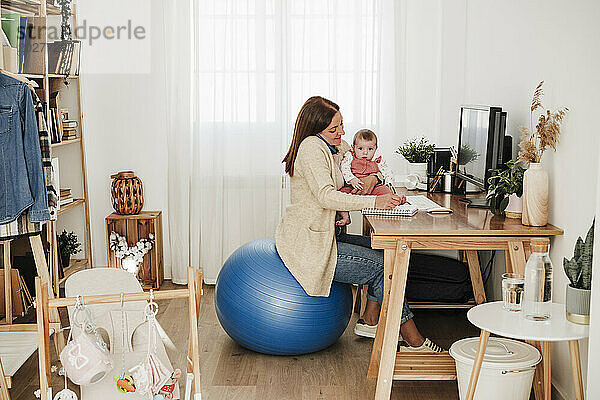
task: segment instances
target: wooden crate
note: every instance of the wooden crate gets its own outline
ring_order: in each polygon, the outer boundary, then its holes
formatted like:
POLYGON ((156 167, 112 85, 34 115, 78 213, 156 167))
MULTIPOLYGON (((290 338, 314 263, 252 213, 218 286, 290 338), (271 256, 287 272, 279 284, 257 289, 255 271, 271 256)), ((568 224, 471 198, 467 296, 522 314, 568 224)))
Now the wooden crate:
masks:
POLYGON ((109 237, 111 232, 115 232, 125 237, 131 247, 141 239, 147 239, 151 232, 155 238, 155 242, 150 252, 145 255, 137 276, 145 289, 158 289, 164 280, 164 268, 162 234, 162 215, 161 211, 145 211, 135 215, 120 215, 113 213, 106 218, 106 230, 108 262, 109 267, 121 267, 121 260, 115 257, 114 252, 109 247, 109 237))

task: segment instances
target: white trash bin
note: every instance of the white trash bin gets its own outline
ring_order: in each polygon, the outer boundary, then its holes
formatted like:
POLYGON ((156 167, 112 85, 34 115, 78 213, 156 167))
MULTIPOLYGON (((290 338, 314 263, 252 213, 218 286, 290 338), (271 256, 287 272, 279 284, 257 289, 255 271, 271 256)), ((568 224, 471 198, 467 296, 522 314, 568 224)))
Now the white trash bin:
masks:
MULTIPOLYGON (((536 365, 541 361, 540 352, 534 347, 525 343, 509 339, 493 337, 489 339, 476 388, 474 400, 529 400, 531 388, 536 365)), ((469 382, 479 343, 479 338, 466 338, 453 343, 448 353, 456 360, 457 376, 460 400, 466 399, 469 382)))

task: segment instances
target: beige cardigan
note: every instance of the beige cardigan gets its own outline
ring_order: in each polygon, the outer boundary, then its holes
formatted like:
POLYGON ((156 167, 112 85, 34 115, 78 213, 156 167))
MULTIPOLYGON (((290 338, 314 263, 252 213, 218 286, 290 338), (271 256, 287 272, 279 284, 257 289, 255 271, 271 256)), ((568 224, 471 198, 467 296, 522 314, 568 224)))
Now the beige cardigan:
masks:
POLYGON ((339 167, 340 157, 351 148, 344 140, 338 147, 339 152, 334 158, 324 141, 315 136, 308 136, 300 145, 294 165, 294 175, 290 178, 291 190, 291 202, 276 230, 275 237, 277 250, 285 265, 307 293, 312 296, 329 296, 337 261, 337 249, 335 237, 335 211, 351 211, 374 207, 376 196, 361 196, 342 193, 337 190, 343 186, 343 177, 339 167))

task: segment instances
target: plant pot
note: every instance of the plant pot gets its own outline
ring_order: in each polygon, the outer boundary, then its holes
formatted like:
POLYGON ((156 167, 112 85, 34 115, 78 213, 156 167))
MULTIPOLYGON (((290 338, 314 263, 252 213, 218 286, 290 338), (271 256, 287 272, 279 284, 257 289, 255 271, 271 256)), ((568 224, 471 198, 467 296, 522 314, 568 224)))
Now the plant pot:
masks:
POLYGON ((548 222, 548 174, 542 167, 540 163, 532 163, 524 174, 523 185, 523 199, 522 224, 530 226, 545 226, 548 222))
POLYGON ((427 181, 427 163, 409 163, 408 165, 408 169, 409 175, 415 175, 419 177, 419 181, 422 183, 427 181))
POLYGON ((509 197, 509 202, 505 211, 506 218, 513 218, 520 219, 522 218, 523 202, 522 198, 513 193, 509 197))
POLYGON ((569 284, 566 289, 566 318, 571 322, 584 325, 589 325, 590 301, 591 290, 574 288, 569 284))

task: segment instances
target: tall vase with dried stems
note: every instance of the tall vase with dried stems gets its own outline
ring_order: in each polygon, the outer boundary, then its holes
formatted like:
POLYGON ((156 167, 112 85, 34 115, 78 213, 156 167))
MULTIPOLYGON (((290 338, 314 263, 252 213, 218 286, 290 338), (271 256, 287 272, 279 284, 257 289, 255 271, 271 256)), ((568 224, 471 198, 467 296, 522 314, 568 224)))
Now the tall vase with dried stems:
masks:
POLYGON ((562 122, 568 111, 566 107, 552 112, 544 107, 540 101, 543 95, 543 80, 536 88, 532 100, 530 111, 531 120, 529 128, 521 127, 522 137, 520 144, 519 161, 530 165, 524 175, 523 184, 523 203, 522 224, 533 226, 545 226, 548 222, 548 175, 540 163, 542 155, 547 148, 551 148, 555 150, 562 122), (534 113, 538 109, 542 110, 534 129, 533 123, 534 113))
POLYGON ((547 173, 542 167, 540 163, 530 163, 529 168, 525 171, 523 181, 523 201, 522 224, 530 226, 545 226, 548 222, 548 188, 549 182, 547 173))

